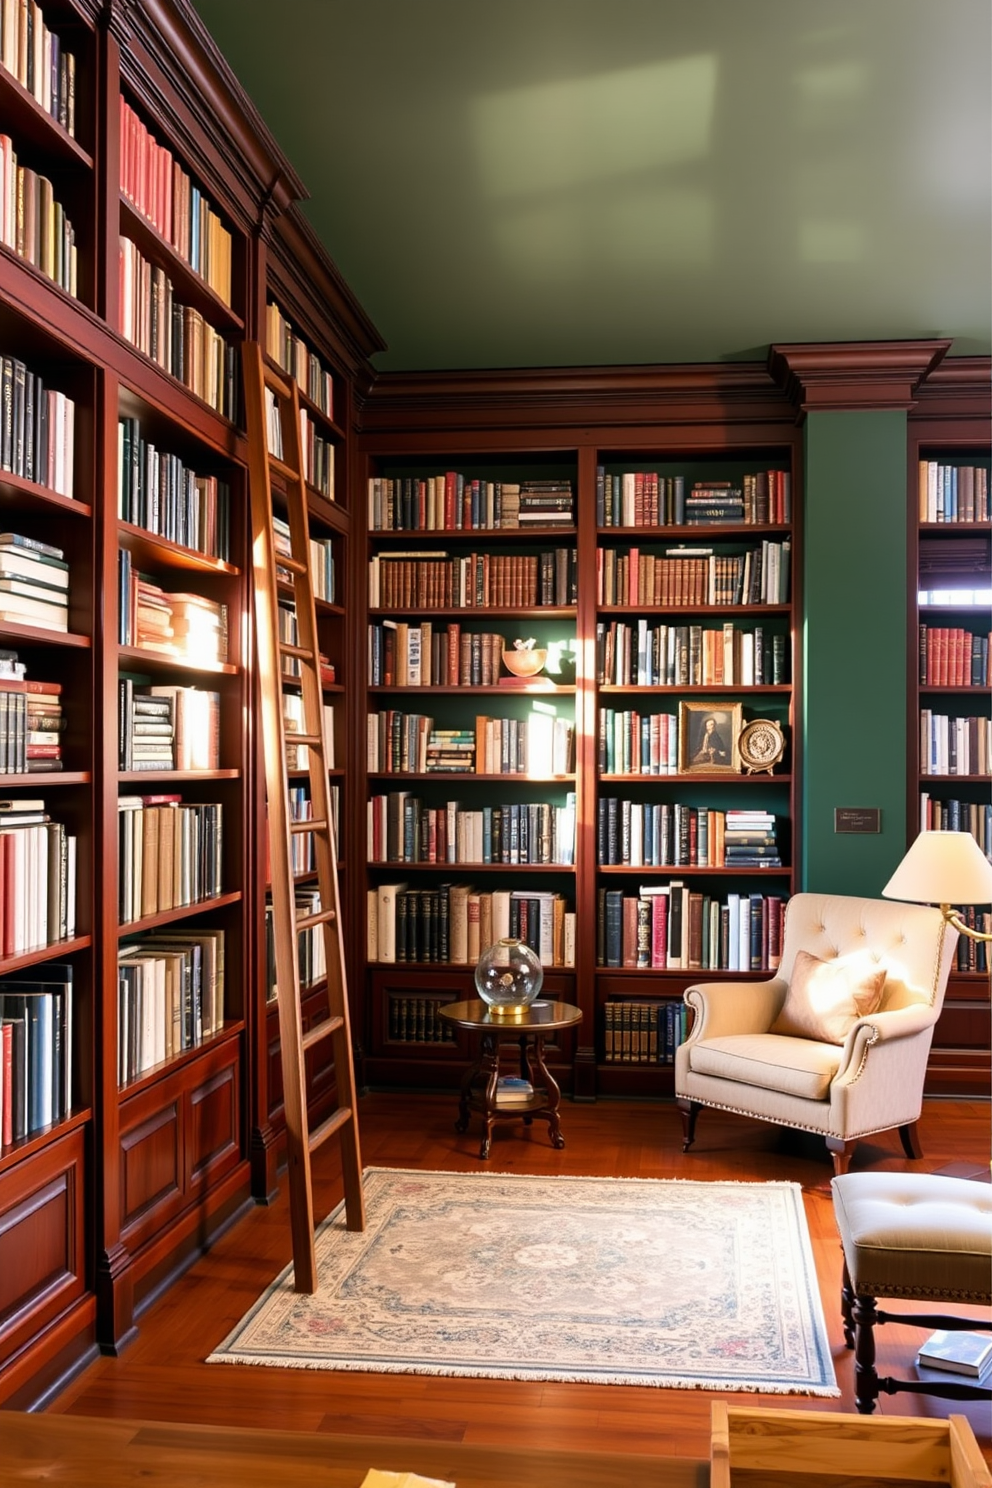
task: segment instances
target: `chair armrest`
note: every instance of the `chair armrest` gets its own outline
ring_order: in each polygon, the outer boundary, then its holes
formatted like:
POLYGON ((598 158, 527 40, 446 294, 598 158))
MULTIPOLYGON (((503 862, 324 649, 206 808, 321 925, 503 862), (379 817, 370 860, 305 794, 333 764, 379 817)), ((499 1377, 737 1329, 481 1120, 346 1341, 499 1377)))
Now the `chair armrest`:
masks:
POLYGON ((933 1007, 920 1003, 890 1011, 880 1011, 858 1020, 847 1035, 840 1067, 835 1082, 855 1079, 861 1070, 868 1051, 872 1045, 912 1039, 923 1033, 935 1023, 938 1015, 933 1007))
POLYGON ((692 1027, 686 1042, 732 1035, 767 1032, 782 1005, 786 990, 785 979, 776 978, 766 982, 723 982, 696 984, 684 991, 684 1003, 695 1012, 692 1027))

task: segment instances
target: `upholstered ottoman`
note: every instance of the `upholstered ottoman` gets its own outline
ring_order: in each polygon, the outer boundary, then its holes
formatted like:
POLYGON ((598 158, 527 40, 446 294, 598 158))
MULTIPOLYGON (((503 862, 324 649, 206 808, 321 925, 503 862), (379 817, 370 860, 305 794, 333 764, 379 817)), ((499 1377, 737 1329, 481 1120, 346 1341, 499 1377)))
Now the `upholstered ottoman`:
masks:
POLYGON ((930 1329, 989 1330, 992 1323, 935 1314, 886 1313, 876 1308, 876 1297, 990 1305, 992 1301, 992 1186, 982 1182, 929 1175, 874 1172, 841 1175, 832 1180, 834 1210, 845 1257, 842 1297, 845 1343, 855 1349, 856 1403, 859 1413, 871 1414, 880 1392, 909 1391, 956 1399, 992 1398, 992 1389, 956 1380, 941 1381, 879 1378, 875 1366, 874 1325, 892 1321, 930 1329))

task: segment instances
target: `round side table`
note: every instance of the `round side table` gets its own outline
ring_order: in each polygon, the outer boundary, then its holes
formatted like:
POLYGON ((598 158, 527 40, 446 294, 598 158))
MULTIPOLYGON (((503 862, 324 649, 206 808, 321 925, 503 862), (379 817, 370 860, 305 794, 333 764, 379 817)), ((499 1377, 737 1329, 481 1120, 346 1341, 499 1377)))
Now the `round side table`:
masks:
POLYGON ((528 1126, 535 1116, 548 1121, 551 1144, 559 1149, 565 1146, 559 1119, 560 1089, 544 1062, 543 1046, 546 1035, 575 1026, 582 1020, 582 1010, 567 1003, 539 999, 519 1012, 500 1014, 478 999, 447 1004, 438 1009, 441 1016, 462 1029, 481 1034, 481 1055, 463 1076, 456 1130, 465 1132, 473 1109, 484 1116, 485 1130, 480 1149, 480 1159, 489 1158, 493 1127, 497 1121, 523 1120, 528 1126), (513 1072, 534 1085, 532 1096, 505 1104, 498 1102, 501 1051, 512 1043, 519 1049, 513 1072))

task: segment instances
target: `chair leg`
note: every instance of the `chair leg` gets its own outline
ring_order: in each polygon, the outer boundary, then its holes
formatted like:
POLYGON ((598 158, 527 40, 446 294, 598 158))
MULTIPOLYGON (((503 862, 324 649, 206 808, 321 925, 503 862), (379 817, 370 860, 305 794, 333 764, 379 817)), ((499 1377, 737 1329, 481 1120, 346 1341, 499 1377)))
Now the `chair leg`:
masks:
POLYGON ((682 1125, 683 1139, 683 1152, 687 1152, 694 1140, 696 1122, 699 1112, 702 1108, 702 1104, 679 1096, 677 1100, 682 1125))
POLYGON ((903 1149, 907 1157, 911 1159, 919 1159, 923 1156, 918 1131, 918 1123, 916 1121, 899 1127, 899 1133, 903 1149))
POLYGON ((855 1327, 855 1400, 857 1412, 867 1415, 873 1413, 880 1390, 875 1361, 876 1357, 874 1327, 877 1318, 875 1298, 869 1295, 854 1294, 852 1310, 855 1327))
POLYGON ((841 1294, 841 1308, 844 1332, 845 1347, 852 1350, 855 1345, 855 1330, 853 1313, 854 1293, 852 1288, 846 1258, 843 1267, 841 1294))
POLYGON ((840 1176, 848 1171, 851 1156, 856 1144, 836 1137, 827 1136, 825 1139, 826 1145, 832 1156, 835 1176, 840 1176))

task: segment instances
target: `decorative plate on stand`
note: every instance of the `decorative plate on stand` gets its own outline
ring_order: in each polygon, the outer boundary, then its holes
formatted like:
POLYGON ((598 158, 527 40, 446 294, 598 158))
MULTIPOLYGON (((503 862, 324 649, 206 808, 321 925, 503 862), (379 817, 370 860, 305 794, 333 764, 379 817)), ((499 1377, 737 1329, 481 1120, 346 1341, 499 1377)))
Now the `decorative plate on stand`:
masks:
POLYGON ((748 722, 742 730, 738 740, 738 749, 741 763, 747 774, 765 771, 770 774, 784 754, 785 740, 782 728, 776 721, 767 719, 756 719, 748 722))

